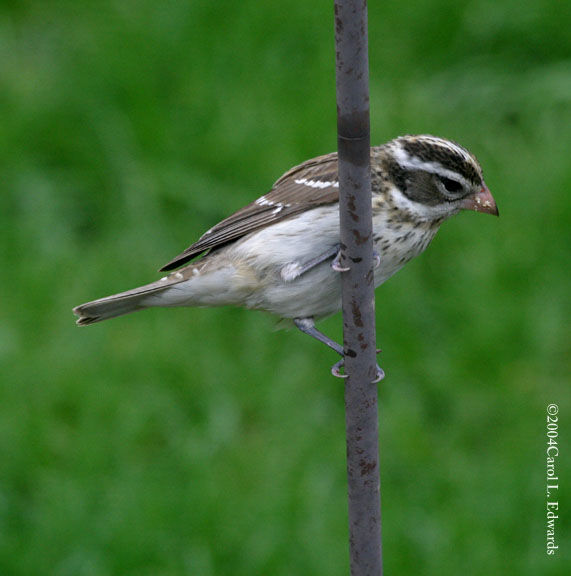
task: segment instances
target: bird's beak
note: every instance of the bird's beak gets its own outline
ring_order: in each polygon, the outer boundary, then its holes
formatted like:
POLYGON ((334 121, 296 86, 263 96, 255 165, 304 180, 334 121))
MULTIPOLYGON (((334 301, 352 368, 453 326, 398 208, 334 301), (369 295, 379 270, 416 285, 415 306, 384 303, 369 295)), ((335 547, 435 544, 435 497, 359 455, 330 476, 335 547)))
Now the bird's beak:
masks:
POLYGON ((484 183, 481 190, 476 194, 466 198, 460 204, 462 209, 491 214, 494 215, 499 216, 499 212, 495 201, 489 190, 484 183))

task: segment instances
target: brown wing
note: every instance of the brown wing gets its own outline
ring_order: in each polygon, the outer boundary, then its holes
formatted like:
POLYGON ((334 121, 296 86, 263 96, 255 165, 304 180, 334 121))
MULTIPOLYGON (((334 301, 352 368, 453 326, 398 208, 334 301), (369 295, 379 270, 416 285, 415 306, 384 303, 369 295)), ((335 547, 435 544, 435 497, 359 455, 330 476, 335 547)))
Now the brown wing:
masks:
POLYGON ((337 153, 330 153, 307 161, 291 169, 278 179, 269 192, 236 212, 216 225, 201 236, 199 240, 161 268, 161 271, 168 271, 178 267, 202 253, 240 238, 252 232, 318 206, 338 202, 337 153))

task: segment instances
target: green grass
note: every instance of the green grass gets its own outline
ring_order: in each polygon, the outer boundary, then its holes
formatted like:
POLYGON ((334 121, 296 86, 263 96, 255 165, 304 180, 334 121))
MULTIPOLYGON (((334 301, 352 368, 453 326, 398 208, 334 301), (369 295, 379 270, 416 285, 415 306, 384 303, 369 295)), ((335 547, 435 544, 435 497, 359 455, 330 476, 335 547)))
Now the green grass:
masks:
MULTIPOLYGON (((5 2, 0 13, 0 182, 0 258, 0 573, 4 575, 118 576, 348 574, 343 389, 328 373, 335 359, 329 351, 296 332, 274 332, 272 318, 240 310, 153 310, 82 330, 74 327, 71 306, 158 278, 154 271, 222 217, 263 193, 287 168, 307 158, 336 149, 332 2, 179 1, 5 2)), ((404 133, 432 133, 458 140, 478 155, 501 212, 500 219, 465 213, 446 224, 429 250, 377 291, 378 340, 387 377, 380 387, 384 563, 388 575, 560 575, 569 556, 569 329, 569 249, 571 169, 571 52, 569 7, 555 0, 455 2, 413 0, 407 3, 369 3, 372 137, 376 144, 404 133), (559 403, 561 420, 559 558, 545 555, 545 406, 559 403)), ((340 316, 324 321, 323 330, 340 339, 340 316)))

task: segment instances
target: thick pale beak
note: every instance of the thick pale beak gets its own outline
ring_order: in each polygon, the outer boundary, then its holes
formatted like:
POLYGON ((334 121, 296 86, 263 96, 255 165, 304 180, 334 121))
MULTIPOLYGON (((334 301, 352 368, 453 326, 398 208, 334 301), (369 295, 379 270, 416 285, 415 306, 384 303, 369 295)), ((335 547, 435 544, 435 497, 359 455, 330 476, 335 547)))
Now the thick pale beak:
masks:
POLYGON ((478 193, 463 200, 460 205, 462 209, 491 214, 494 215, 499 216, 499 212, 495 201, 489 190, 484 183, 482 188, 478 193))

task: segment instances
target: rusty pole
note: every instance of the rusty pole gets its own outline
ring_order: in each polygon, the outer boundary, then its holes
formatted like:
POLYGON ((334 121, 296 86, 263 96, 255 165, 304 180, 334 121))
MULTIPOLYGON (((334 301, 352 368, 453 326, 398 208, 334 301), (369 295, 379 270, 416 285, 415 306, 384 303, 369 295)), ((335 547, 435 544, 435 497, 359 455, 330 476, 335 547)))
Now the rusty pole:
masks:
POLYGON ((343 320, 344 332, 345 386, 350 563, 351 576, 380 576, 382 572, 380 481, 378 433, 377 386, 373 382, 377 376, 375 334, 372 219, 370 163, 369 79, 368 68, 367 9, 366 0, 335 0, 336 85, 337 99, 341 243, 341 266, 349 268, 342 276, 343 320))

